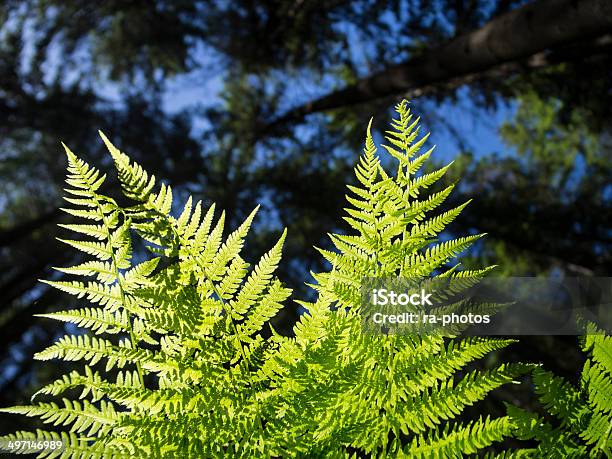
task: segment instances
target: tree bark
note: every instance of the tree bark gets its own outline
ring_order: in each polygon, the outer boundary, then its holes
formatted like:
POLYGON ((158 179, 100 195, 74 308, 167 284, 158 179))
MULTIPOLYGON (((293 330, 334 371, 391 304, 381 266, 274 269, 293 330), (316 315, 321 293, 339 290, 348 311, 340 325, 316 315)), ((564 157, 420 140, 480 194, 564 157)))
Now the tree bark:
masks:
POLYGON ((263 128, 264 133, 274 126, 290 121, 297 121, 309 114, 348 106, 391 95, 420 89, 487 72, 497 67, 527 59, 539 53, 578 41, 596 38, 612 31, 612 0, 537 0, 531 3, 499 16, 478 29, 455 38, 443 45, 416 57, 365 78, 346 88, 334 92, 291 110, 263 128))

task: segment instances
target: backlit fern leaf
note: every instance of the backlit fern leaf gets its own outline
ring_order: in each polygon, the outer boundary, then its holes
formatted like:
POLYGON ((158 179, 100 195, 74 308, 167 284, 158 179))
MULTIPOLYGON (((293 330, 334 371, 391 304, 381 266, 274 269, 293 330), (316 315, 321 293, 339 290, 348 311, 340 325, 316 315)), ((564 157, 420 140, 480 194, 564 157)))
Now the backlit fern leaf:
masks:
POLYGON ((108 310, 99 308, 81 308, 83 309, 70 310, 46 314, 38 314, 37 316, 73 323, 81 327, 87 328, 93 331, 97 334, 107 333, 112 334, 129 331, 129 317, 126 310, 118 312, 112 313, 108 310))
POLYGON ((600 330, 593 324, 589 323, 586 330, 586 334, 582 339, 582 349, 589 356, 583 367, 579 389, 563 378, 539 368, 534 371, 533 378, 536 391, 545 410, 557 419, 554 425, 534 414, 512 407, 508 407, 508 414, 514 418, 520 427, 518 431, 523 438, 539 440, 539 446, 532 451, 533 457, 612 457, 612 338, 600 330), (533 428, 534 422, 538 425, 538 429, 533 428))
MULTIPOLYGON (((452 191, 453 185, 423 196, 444 174, 448 167, 418 175, 433 151, 419 152, 428 136, 419 137, 418 124, 403 101, 386 137, 390 155, 397 160, 397 169, 390 173, 382 166, 369 127, 364 151, 355 168, 356 185, 350 185, 345 219, 353 233, 330 235, 336 250, 319 250, 332 269, 315 275, 313 302, 298 302, 305 310, 291 337, 279 336, 269 324, 292 292, 275 276, 287 232, 251 268, 241 253, 258 208, 225 238, 225 215, 188 198, 176 217, 172 214, 173 194, 169 185, 157 185, 155 179, 102 136, 114 160, 123 192, 134 204, 124 208, 100 192, 105 177, 68 150, 68 213, 85 221, 62 226, 79 237, 63 241, 92 258, 78 265, 57 270, 73 278, 54 279, 45 283, 91 304, 42 316, 81 326, 94 334, 66 335, 36 356, 43 360, 84 361, 84 371, 72 371, 37 392, 34 406, 6 408, 6 412, 38 416, 71 432, 22 432, 2 438, 58 438, 66 442, 65 457, 341 457, 370 456, 450 457, 476 453, 509 436, 516 425, 513 416, 494 419, 484 417, 463 424, 456 420, 466 407, 482 401, 492 390, 512 382, 532 368, 525 364, 504 364, 485 370, 469 370, 467 366, 510 344, 512 340, 444 336, 374 335, 363 331, 359 301, 364 277, 431 277, 481 236, 471 236, 440 242, 435 239, 466 205, 432 216, 452 191), (133 238, 140 238, 154 255, 136 265, 132 262, 133 238), (64 400, 62 405, 38 399, 70 395, 80 389, 79 401, 64 400)), ((451 267, 443 277, 484 276, 488 269, 462 273, 451 267)), ((587 373, 593 385, 604 386, 608 380, 595 367, 587 373)), ((603 396, 592 396, 592 404, 603 404, 603 396)))
MULTIPOLYGON (((387 276, 428 277, 478 239, 480 235, 461 238, 432 245, 431 237, 458 215, 465 205, 451 213, 428 217, 448 196, 452 186, 419 201, 410 190, 410 186, 423 190, 441 177, 447 168, 438 174, 413 177, 422 162, 417 155, 425 139, 417 140, 417 129, 405 102, 397 107, 399 117, 386 138, 392 145, 386 148, 399 162, 395 177, 383 170, 369 131, 364 152, 355 169, 358 186, 351 186, 346 220, 356 234, 330 236, 337 252, 320 250, 331 265, 331 271, 324 273, 314 273, 318 297, 313 303, 301 303, 308 310, 295 327, 296 338, 283 341, 267 370, 278 375, 278 391, 270 411, 281 413, 277 433, 296 438, 287 448, 278 451, 278 455, 297 456, 313 447, 329 450, 338 443, 366 454, 398 454, 407 438, 423 449, 414 452, 415 457, 459 457, 461 453, 471 454, 511 435, 514 427, 509 417, 494 419, 485 418, 451 432, 448 423, 462 412, 464 407, 482 400, 491 391, 530 371, 533 366, 521 364, 504 365, 485 371, 472 371, 459 378, 458 374, 470 362, 508 345, 511 341, 485 339, 449 340, 438 336, 420 337, 399 335, 375 336, 362 333, 360 307, 362 278, 387 276), (439 438, 432 432, 442 432, 439 438)), ((411 447, 405 447, 405 454, 412 458, 411 447)), ((485 275, 486 269, 471 275, 485 275)), ((449 277, 459 277, 457 273, 450 272, 449 277)))

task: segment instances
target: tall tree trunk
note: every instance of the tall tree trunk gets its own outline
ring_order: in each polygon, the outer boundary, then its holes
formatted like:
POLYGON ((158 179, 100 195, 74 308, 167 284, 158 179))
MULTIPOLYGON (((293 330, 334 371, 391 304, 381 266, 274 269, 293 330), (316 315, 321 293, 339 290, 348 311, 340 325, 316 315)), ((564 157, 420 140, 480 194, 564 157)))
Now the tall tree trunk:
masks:
MULTIPOLYGON (((262 129, 265 133, 272 127, 286 122, 299 120, 309 114, 356 104, 382 97, 418 89, 463 78, 466 82, 497 67, 524 60, 539 53, 578 41, 599 37, 612 31, 612 0, 537 0, 531 3, 504 14, 492 20, 479 29, 462 35, 417 57, 365 78, 350 86, 293 109, 262 129)), ((546 61, 541 59, 533 63, 535 67, 542 66, 546 61)))

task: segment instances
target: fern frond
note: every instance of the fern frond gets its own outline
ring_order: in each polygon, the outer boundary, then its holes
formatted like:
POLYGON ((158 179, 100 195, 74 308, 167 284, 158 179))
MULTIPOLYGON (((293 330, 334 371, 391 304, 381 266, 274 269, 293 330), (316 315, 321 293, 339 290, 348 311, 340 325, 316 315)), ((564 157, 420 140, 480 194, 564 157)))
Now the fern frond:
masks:
MULTIPOLYGON (((386 150, 398 168, 388 172, 378 155, 369 121, 363 153, 355 166, 355 184, 348 186, 345 220, 352 229, 346 234, 330 234, 333 250, 318 249, 331 268, 315 274, 311 301, 297 301, 303 312, 293 328, 293 336, 281 336, 270 324, 292 293, 275 275, 281 259, 286 229, 274 246, 250 267, 243 252, 257 209, 226 237, 226 215, 188 197, 173 216, 173 189, 157 180, 100 134, 114 161, 123 194, 134 203, 126 209, 100 191, 106 177, 68 150, 67 213, 86 221, 62 226, 79 236, 61 240, 92 258, 58 271, 76 277, 42 282, 92 304, 75 309, 39 315, 85 328, 88 334, 66 335, 34 356, 40 360, 82 361, 84 370, 70 372, 42 388, 32 397, 46 396, 32 405, 7 408, 2 411, 36 417, 71 432, 18 432, 10 438, 60 438, 67 446, 61 457, 401 457, 455 457, 479 453, 535 421, 519 411, 497 419, 483 416, 474 421, 454 422, 465 410, 504 384, 514 383, 533 366, 507 363, 475 371, 468 366, 511 344, 512 340, 485 338, 458 339, 454 335, 373 335, 364 330, 361 303, 365 278, 410 277, 430 278, 482 235, 439 241, 440 234, 461 212, 468 203, 444 212, 437 211, 453 190, 454 184, 426 196, 429 189, 444 177, 450 165, 421 174, 434 149, 420 153, 430 134, 422 134, 405 100, 396 106, 397 116, 386 133, 386 150), (144 245, 154 255, 135 252, 144 245), (64 396, 61 403, 45 399, 64 396), (78 390, 78 401, 67 398, 78 390)), ((579 399, 594 415, 567 424, 583 426, 570 448, 581 449, 580 441, 604 449, 605 419, 610 412, 606 400, 610 382, 605 340, 590 339, 594 359, 584 376, 584 384, 598 391, 579 399)), ((457 263, 442 276, 453 279, 481 278, 490 268, 460 272, 457 263)), ((561 415, 572 416, 562 397, 545 403, 561 415)), ((556 390, 561 394, 567 387, 557 383, 556 390)))
MULTIPOLYGON (((81 437, 72 432, 51 432, 38 429, 32 432, 24 431, 18 431, 13 434, 0 437, 0 441, 10 442, 11 441, 29 441, 37 443, 40 441, 50 441, 61 442, 61 448, 55 449, 42 449, 35 447, 19 449, 15 454, 28 454, 39 453, 38 458, 51 458, 59 456, 69 458, 81 458, 102 459, 112 454, 112 457, 127 459, 132 456, 126 454, 122 454, 116 451, 112 451, 102 443, 90 444, 90 439, 86 437, 81 437)), ((7 452, 16 452, 13 450, 7 452)))
POLYGON ((286 235, 286 229, 279 240, 271 250, 263 256, 247 279, 244 285, 240 290, 235 299, 230 302, 231 312, 236 319, 241 319, 255 303, 272 279, 272 274, 276 269, 280 261, 282 253, 282 248, 286 235))
POLYGON ((93 303, 97 303, 103 306, 107 306, 112 311, 122 304, 122 300, 119 286, 117 284, 109 285, 103 284, 96 282, 90 282, 84 283, 77 281, 52 281, 40 280, 44 283, 65 292, 80 298, 85 297, 93 303))
POLYGON ((118 311, 114 313, 104 309, 96 308, 83 308, 79 309, 43 314, 36 314, 37 317, 43 317, 76 324, 81 327, 88 328, 97 334, 107 333, 112 334, 129 331, 129 317, 126 310, 118 311))
POLYGON ((100 130, 99 134, 113 158, 117 170, 124 194, 129 198, 139 201, 147 201, 155 184, 155 178, 153 175, 149 176, 147 172, 139 165, 131 162, 128 156, 118 150, 100 130))
POLYGON ((99 408, 92 404, 86 400, 82 402, 74 401, 64 398, 62 401, 64 406, 60 407, 55 403, 40 403, 33 406, 18 406, 7 408, 0 408, 0 412, 40 417, 43 422, 51 424, 55 426, 67 426, 71 425, 71 430, 76 433, 85 433, 89 436, 97 434, 104 435, 108 433, 109 429, 117 420, 118 416, 112 403, 101 400, 99 408))
POLYGON ((428 459, 434 457, 459 457, 464 454, 475 454, 481 449, 503 440, 511 434, 513 427, 509 417, 491 419, 487 417, 464 425, 458 424, 451 427, 450 424, 439 432, 434 431, 428 435, 416 437, 409 446, 405 448, 403 457, 428 459))
POLYGON ((592 324, 587 324, 587 333, 583 340, 583 348, 589 355, 582 372, 580 389, 573 387, 567 380, 541 369, 534 370, 533 378, 536 391, 544 408, 559 420, 557 427, 542 419, 537 420, 538 429, 530 430, 527 423, 530 419, 537 419, 536 415, 518 410, 513 407, 508 407, 508 414, 516 419, 520 427, 519 432, 525 439, 535 439, 539 441, 537 451, 543 457, 587 457, 587 452, 590 457, 612 456, 612 403, 610 403, 612 366, 608 357, 612 354, 612 340, 592 324))
POLYGON ((55 270, 68 274, 80 276, 91 276, 96 275, 99 281, 103 283, 112 283, 116 281, 115 272, 111 263, 94 260, 88 261, 72 267, 54 267, 55 270))
POLYGON ((75 248, 87 254, 95 256, 99 260, 104 261, 108 260, 112 257, 113 251, 112 247, 108 243, 93 241, 89 241, 67 240, 58 238, 58 240, 75 248))
MULTIPOLYGON (((404 101, 396 107, 398 115, 386 137, 390 145, 384 148, 398 163, 396 174, 387 173, 378 157, 369 126, 364 153, 355 168, 356 185, 350 185, 345 220, 354 231, 348 234, 329 235, 337 251, 318 250, 331 265, 330 272, 313 273, 318 297, 314 302, 299 302, 306 310, 294 328, 296 339, 281 341, 274 357, 265 363, 265 374, 276 376, 282 395, 274 409, 283 413, 282 427, 289 432, 304 432, 308 425, 316 426, 311 440, 323 445, 339 443, 369 455, 400 454, 404 438, 411 438, 413 448, 405 448, 413 457, 459 457, 462 453, 472 454, 511 435, 514 428, 509 417, 496 420, 488 418, 450 428, 448 421, 458 416, 464 408, 483 399, 493 390, 531 371, 534 366, 522 364, 501 365, 484 372, 474 371, 457 380, 468 364, 508 345, 513 341, 482 338, 456 341, 435 337, 366 336, 362 329, 360 313, 362 278, 397 276, 426 278, 481 237, 476 235, 433 244, 433 239, 460 214, 467 204, 427 219, 426 214, 438 208, 449 197, 454 184, 421 199, 421 194, 447 172, 447 166, 429 174, 413 177, 431 154, 431 150, 419 156, 418 152, 427 140, 427 134, 419 139, 418 120, 413 120, 407 105, 404 101)), ((491 268, 469 272, 480 278, 491 268)), ((291 450, 300 451, 300 442, 295 442, 291 450)), ((450 271, 447 276, 459 275, 450 271)))
POLYGON ((58 226, 68 230, 86 235, 94 238, 101 241, 107 239, 107 232, 105 227, 101 225, 70 224, 58 224, 58 226))
POLYGON ((87 360, 89 366, 94 365, 102 359, 106 359, 106 372, 115 367, 123 368, 125 365, 139 363, 154 368, 152 352, 141 349, 135 349, 130 341, 126 339, 119 341, 118 345, 114 345, 111 341, 86 335, 75 336, 73 335, 66 335, 55 342, 55 344, 42 351, 35 354, 34 358, 40 360, 61 359, 67 361, 87 360))
MULTIPOLYGON (((243 248, 245 238, 251 226, 254 217, 259 207, 256 207, 236 231, 232 232, 217 252, 214 258, 207 266, 205 271, 209 279, 214 282, 218 281, 225 273, 227 264, 235 259, 243 248)), ((227 281, 233 283, 234 278, 227 281)))

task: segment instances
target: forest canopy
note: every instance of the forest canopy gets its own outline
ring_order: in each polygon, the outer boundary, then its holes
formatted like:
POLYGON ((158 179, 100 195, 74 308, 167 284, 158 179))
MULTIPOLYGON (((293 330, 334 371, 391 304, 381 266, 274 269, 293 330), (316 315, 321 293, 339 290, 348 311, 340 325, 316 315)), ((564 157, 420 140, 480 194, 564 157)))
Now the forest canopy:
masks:
MULTIPOLYGON (((104 1, 6 0, 0 7, 0 293, 3 305, 0 314, 0 406, 27 399, 28 387, 55 378, 53 367, 42 368, 31 360, 31 354, 61 332, 56 325, 33 320, 31 315, 49 312, 62 302, 57 292, 36 281, 51 276, 51 266, 71 264, 73 255, 50 241, 59 234, 58 223, 67 223, 61 212, 65 163, 59 142, 63 141, 93 164, 110 165, 96 136, 99 128, 150 172, 167 180, 179 196, 190 194, 227 210, 228 228, 246 219, 255 201, 263 204, 247 257, 261 253, 274 242, 280 228, 288 226, 293 236, 285 243, 285 263, 278 274, 294 289, 305 294, 304 278, 323 264, 312 246, 329 248, 326 233, 337 229, 345 190, 370 115, 385 119, 394 103, 407 97, 438 145, 439 161, 456 161, 440 187, 462 178, 452 205, 477 197, 446 235, 488 233, 464 261, 465 267, 498 264, 501 273, 516 275, 609 275, 612 265, 612 170, 611 165, 612 5, 608 0, 458 1, 375 0, 371 1, 104 1)), ((572 340, 553 343, 541 339, 543 359, 561 374, 573 374, 582 363, 572 340)), ((287 333, 300 310, 296 306, 277 317, 277 328, 287 333)), ((513 352, 528 356, 529 343, 513 352)), ((109 186, 119 195, 118 183, 109 178, 109 186)))

